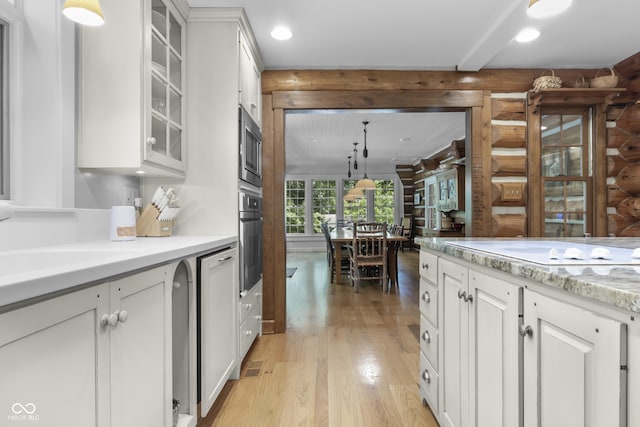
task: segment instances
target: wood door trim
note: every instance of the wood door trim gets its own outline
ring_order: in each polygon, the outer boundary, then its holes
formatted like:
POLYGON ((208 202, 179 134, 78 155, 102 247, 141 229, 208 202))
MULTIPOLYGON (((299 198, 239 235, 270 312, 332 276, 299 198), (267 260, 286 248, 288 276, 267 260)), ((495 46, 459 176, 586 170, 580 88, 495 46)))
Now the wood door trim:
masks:
MULTIPOLYGON (((286 329, 286 237, 284 225, 285 131, 285 122, 286 110, 313 109, 392 109, 399 111, 437 111, 441 109, 449 109, 455 111, 465 111, 474 117, 470 125, 470 135, 473 140, 480 138, 481 142, 475 144, 490 147, 490 126, 485 126, 486 117, 490 121, 490 112, 486 111, 485 104, 490 99, 483 90, 423 90, 419 91, 401 90, 382 91, 378 90, 354 91, 283 91, 263 95, 263 163, 264 241, 263 306, 263 324, 270 326, 264 332, 284 333, 286 329)), ((484 196, 473 201, 475 205, 466 207, 475 211, 491 212, 491 181, 484 176, 481 184, 472 183, 474 191, 479 190, 484 196)), ((484 236, 488 224, 481 225, 484 236)))
POLYGON ((418 91, 404 90, 394 91, 368 90, 366 91, 287 91, 273 92, 273 107, 277 109, 374 109, 452 108, 456 109, 484 106, 483 91, 479 90, 440 90, 418 91))

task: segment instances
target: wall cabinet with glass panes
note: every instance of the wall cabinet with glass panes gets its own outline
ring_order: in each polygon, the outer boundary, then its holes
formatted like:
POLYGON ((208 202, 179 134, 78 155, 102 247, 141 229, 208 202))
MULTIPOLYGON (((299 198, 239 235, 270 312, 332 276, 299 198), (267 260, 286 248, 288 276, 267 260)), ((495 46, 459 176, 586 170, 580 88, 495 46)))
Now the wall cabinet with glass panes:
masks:
POLYGON ((185 120, 184 112, 186 27, 184 18, 174 4, 168 0, 144 0, 142 1, 109 1, 102 4, 106 22, 102 28, 80 28, 79 47, 79 79, 80 85, 78 155, 79 167, 104 169, 123 174, 144 173, 155 176, 183 176, 185 171, 185 120))

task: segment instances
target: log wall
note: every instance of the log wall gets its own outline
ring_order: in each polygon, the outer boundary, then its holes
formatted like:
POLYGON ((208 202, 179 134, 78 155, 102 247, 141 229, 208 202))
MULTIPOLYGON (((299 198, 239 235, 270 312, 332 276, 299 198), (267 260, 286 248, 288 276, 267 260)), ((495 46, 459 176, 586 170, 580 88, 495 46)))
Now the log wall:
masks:
POLYGON ((608 231, 610 235, 626 237, 640 237, 640 52, 616 65, 615 70, 623 80, 621 86, 627 89, 624 99, 616 101, 616 105, 611 106, 607 113, 607 130, 608 166, 607 170, 608 188, 607 208, 608 218, 608 231))

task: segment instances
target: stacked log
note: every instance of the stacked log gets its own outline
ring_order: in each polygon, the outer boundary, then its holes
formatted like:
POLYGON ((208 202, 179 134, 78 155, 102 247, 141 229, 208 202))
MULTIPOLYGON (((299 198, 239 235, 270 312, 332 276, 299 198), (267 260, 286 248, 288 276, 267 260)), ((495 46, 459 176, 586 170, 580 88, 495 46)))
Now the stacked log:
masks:
POLYGON ((525 112, 526 104, 525 99, 515 94, 492 95, 491 109, 492 125, 492 171, 492 207, 493 211, 491 233, 492 237, 515 237, 527 235, 526 215, 524 211, 527 199, 526 166, 526 117, 525 112))
POLYGON ((609 185, 608 206, 615 208, 615 213, 609 213, 608 230, 610 234, 626 237, 640 237, 640 53, 619 63, 615 68, 616 72, 626 80, 623 85, 627 90, 624 105, 617 105, 610 109, 608 118, 613 121, 614 126, 610 126, 607 133, 608 139, 607 148, 617 149, 618 155, 613 154, 608 157, 608 176, 615 178, 615 185, 609 185))

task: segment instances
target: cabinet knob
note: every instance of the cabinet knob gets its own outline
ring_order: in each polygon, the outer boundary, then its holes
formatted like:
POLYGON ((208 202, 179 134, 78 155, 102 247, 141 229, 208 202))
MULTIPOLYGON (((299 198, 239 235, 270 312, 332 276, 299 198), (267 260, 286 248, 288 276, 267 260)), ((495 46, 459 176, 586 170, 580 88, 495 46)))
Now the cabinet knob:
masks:
POLYGON ((427 269, 427 271, 429 267, 428 263, 423 263, 421 264, 423 269, 427 269))
POLYGON ((155 145, 156 143, 156 138, 154 137, 149 137, 147 140, 147 142, 151 145, 155 145))
POLYGON ((100 322, 101 326, 105 327, 109 326, 114 328, 117 324, 119 319, 118 318, 118 313, 117 311, 109 315, 105 314, 101 317, 100 322))
POLYGON ((474 299, 472 294, 470 292, 465 299, 464 298, 465 302, 473 303, 473 301, 474 299))
POLYGON ((462 290, 458 290, 457 295, 459 299, 464 299, 466 302, 466 292, 462 290))
POLYGON ((428 291, 425 291, 422 296, 423 301, 427 303, 429 303, 431 300, 430 295, 428 291))
POLYGON ((428 331, 424 331, 422 338, 426 343, 430 343, 431 342, 431 338, 429 333, 428 331))
POLYGON ((250 311, 252 307, 252 304, 248 303, 250 304, 245 304, 245 309, 248 311, 250 311))
POLYGON ((126 322, 128 318, 128 314, 126 310, 121 310, 123 311, 118 312, 117 316, 117 320, 121 323, 126 323, 126 322))
POLYGON ((249 337, 250 336, 252 335, 252 331, 248 330, 246 332, 245 330, 245 335, 249 337))
POLYGON ((531 336, 533 335, 533 329, 528 325, 521 325, 519 328, 519 333, 522 337, 531 336))
POLYGON ((262 316, 260 315, 256 315, 255 318, 255 320, 260 321, 262 320, 262 316))
POLYGON ((174 282, 173 284, 173 288, 175 289, 179 289, 181 286, 182 285, 178 282, 174 282))
POLYGON ((425 382, 425 383, 429 384, 431 382, 431 378, 429 373, 427 369, 425 369, 422 374, 422 378, 425 382))

